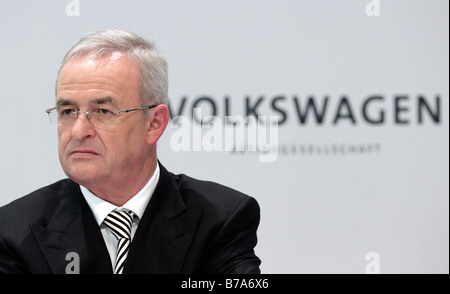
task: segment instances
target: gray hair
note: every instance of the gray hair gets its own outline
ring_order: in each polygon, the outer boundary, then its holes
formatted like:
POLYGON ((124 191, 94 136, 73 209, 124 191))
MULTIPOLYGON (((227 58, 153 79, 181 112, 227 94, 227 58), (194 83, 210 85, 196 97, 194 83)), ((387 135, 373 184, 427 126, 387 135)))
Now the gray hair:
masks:
POLYGON ((141 74, 141 87, 140 92, 142 101, 142 105, 159 104, 167 104, 168 100, 168 84, 167 63, 156 49, 153 43, 146 40, 136 34, 121 30, 105 30, 87 34, 76 43, 67 53, 64 57, 58 72, 56 84, 58 83, 59 77, 62 69, 69 60, 73 58, 88 55, 98 58, 109 56, 115 52, 119 52, 127 54, 128 58, 138 66, 141 74))

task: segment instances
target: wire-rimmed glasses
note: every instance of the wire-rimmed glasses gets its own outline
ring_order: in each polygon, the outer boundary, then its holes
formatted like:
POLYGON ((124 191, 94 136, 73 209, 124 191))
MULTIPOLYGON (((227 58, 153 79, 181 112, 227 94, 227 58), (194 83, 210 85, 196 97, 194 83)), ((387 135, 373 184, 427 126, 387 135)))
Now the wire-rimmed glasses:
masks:
POLYGON ((105 107, 99 107, 85 111, 77 110, 70 107, 74 106, 59 106, 51 108, 46 110, 46 112, 49 116, 50 122, 55 125, 68 126, 74 125, 77 120, 80 113, 84 113, 90 122, 94 126, 110 126, 115 124, 118 122, 119 114, 124 113, 140 110, 145 110, 153 108, 159 105, 155 105, 143 106, 138 108, 134 108, 123 110, 112 110, 105 107))

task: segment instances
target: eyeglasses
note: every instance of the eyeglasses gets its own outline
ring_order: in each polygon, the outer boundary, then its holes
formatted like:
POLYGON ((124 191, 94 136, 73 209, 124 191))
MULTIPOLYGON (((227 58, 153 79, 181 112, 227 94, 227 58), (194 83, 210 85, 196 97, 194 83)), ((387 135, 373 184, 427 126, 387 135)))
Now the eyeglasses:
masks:
POLYGON ((119 119, 119 114, 126 113, 138 110, 145 110, 153 108, 159 105, 142 106, 142 107, 123 110, 116 110, 108 109, 108 107, 101 107, 86 111, 82 111, 71 108, 72 104, 67 106, 59 106, 45 110, 49 116, 50 122, 53 124, 64 126, 69 126, 74 125, 77 120, 80 113, 84 113, 89 120, 93 126, 109 126, 113 125, 117 123, 119 119))

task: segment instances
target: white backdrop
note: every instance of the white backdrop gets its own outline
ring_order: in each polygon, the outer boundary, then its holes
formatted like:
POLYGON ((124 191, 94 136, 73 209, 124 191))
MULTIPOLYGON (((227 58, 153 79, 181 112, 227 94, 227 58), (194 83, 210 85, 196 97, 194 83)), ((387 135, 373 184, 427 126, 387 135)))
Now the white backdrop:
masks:
POLYGON ((444 0, 347 0, 343 1, 323 0, 194 0, 184 1, 164 0, 142 1, 73 0, 0 0, 0 125, 2 136, 0 143, 0 206, 64 177, 58 161, 56 129, 49 123, 44 110, 54 105, 54 84, 59 63, 67 50, 86 32, 112 28, 126 29, 156 42, 169 63, 169 94, 172 113, 189 116, 196 102, 206 116, 212 113, 214 104, 217 116, 255 114, 263 116, 278 116, 283 120, 278 129, 278 158, 273 162, 259 162, 258 152, 192 151, 174 152, 169 141, 176 129, 167 129, 158 146, 159 159, 170 171, 225 184, 255 197, 261 205, 261 219, 256 250, 261 259, 263 273, 364 273, 368 269, 379 269, 381 273, 449 273, 449 267, 449 2, 444 0), (365 260, 369 252, 375 252, 376 259, 365 260))

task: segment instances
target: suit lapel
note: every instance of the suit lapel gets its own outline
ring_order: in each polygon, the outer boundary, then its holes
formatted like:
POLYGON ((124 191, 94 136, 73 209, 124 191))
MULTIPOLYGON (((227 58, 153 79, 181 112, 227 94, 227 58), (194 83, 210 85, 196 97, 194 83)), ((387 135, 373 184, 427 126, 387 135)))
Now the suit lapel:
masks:
POLYGON ((67 180, 66 186, 56 193, 60 194, 61 200, 52 218, 48 222, 43 218, 31 225, 31 229, 38 243, 52 273, 66 273, 66 268, 72 260, 68 254, 72 252, 77 254, 80 262, 79 267, 81 273, 107 272, 111 272, 111 263, 99 228, 89 208, 82 195, 78 185, 71 180, 67 180))
MULTIPOLYGON (((124 273, 181 273, 188 251, 189 247, 197 229, 201 215, 200 207, 186 207, 183 201, 177 184, 174 177, 160 164, 160 179, 140 222, 129 251, 124 268, 124 273)), ((77 184, 67 179, 66 186, 55 192, 60 194, 61 199, 53 216, 49 221, 43 218, 31 225, 31 229, 38 243, 52 273, 66 273, 66 268, 71 261, 66 254, 73 252, 79 255, 81 273, 112 273, 111 262, 104 241, 97 223, 77 184)))
POLYGON ((124 273, 180 273, 191 242, 195 234, 200 218, 201 210, 197 208, 189 208, 184 204, 179 190, 173 176, 160 164, 160 170, 161 170, 159 182, 143 215, 131 245, 124 267, 124 273))

